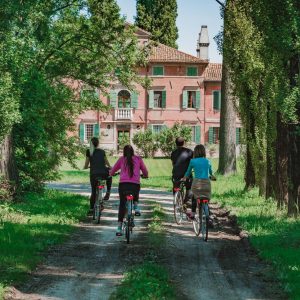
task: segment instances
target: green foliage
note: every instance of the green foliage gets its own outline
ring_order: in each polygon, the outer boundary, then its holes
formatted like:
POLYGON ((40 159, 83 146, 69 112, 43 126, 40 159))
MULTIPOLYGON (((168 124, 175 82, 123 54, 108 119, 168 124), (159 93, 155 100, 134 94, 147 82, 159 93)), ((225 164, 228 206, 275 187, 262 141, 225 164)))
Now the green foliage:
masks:
POLYGON ((37 194, 31 193, 26 195, 24 201, 18 204, 8 203, 4 203, 0 204, 0 246, 1 250, 0 263, 0 269, 6 272, 0 272, 0 299, 3 292, 2 287, 12 284, 20 283, 30 271, 34 269, 41 260, 41 253, 50 246, 62 242, 70 232, 74 230, 74 225, 85 216, 87 203, 86 197, 54 191, 48 191, 43 194, 37 194))
POLYGON ((190 143, 192 136, 192 128, 178 123, 174 123, 173 127, 162 130, 158 136, 159 148, 167 157, 170 157, 172 152, 176 147, 175 141, 177 137, 183 137, 186 143, 190 143))
POLYGON ((1 4, 0 19, 1 24, 0 59, 0 144, 6 134, 12 131, 18 169, 20 173, 21 185, 23 189, 40 189, 45 181, 53 179, 57 175, 56 168, 64 158, 73 161, 79 148, 77 139, 69 137, 67 133, 78 130, 73 123, 75 119, 83 110, 90 109, 108 110, 97 96, 83 95, 79 97, 81 87, 86 86, 97 89, 105 94, 109 88, 112 80, 118 80, 125 86, 132 89, 132 82, 136 81, 143 84, 144 80, 136 75, 136 67, 144 63, 146 52, 138 47, 133 27, 127 26, 124 19, 120 17, 119 8, 114 0, 77 0, 73 1, 61 0, 39 1, 27 0, 26 4, 21 1, 5 1, 1 4), (120 71, 115 74, 116 67, 120 71))
POLYGON ((230 0, 227 4, 225 16, 226 22, 224 45, 224 55, 229 63, 232 80, 234 84, 234 93, 240 101, 236 103, 245 131, 245 141, 249 147, 253 160, 256 178, 261 181, 265 175, 261 170, 267 169, 267 165, 271 165, 274 173, 276 161, 279 161, 276 150, 281 141, 277 137, 278 124, 298 124, 300 115, 299 86, 293 87, 291 83, 298 78, 291 78, 289 63, 292 57, 299 52, 300 36, 300 25, 299 2, 295 0, 274 1, 230 0))
POLYGON ((127 135, 123 135, 119 137, 118 140, 119 150, 122 151, 123 151, 124 146, 129 145, 130 143, 130 137, 127 135))
MULTIPOLYGON (((239 173, 238 175, 229 177, 218 176, 218 181, 212 183, 213 199, 221 204, 231 211, 232 214, 236 214, 238 218, 238 225, 243 229, 249 232, 250 236, 250 242, 258 252, 261 257, 269 262, 275 270, 270 276, 276 275, 278 279, 279 285, 283 286, 284 290, 288 295, 290 299, 300 299, 300 261, 299 252, 300 230, 300 219, 288 218, 285 210, 278 210, 276 202, 270 199, 267 201, 262 197, 258 197, 258 190, 254 189, 248 192, 244 191, 243 177, 239 173)), ((279 298, 285 299, 286 295, 279 298)))
POLYGON ((176 25, 177 11, 177 4, 176 0, 154 0, 150 1, 146 0, 137 0, 137 14, 135 24, 139 27, 151 33, 152 35, 152 40, 162 43, 171 47, 177 48, 176 41, 178 37, 178 30, 176 25))
POLYGON ((156 140, 156 136, 152 131, 151 129, 146 129, 144 132, 140 131, 134 135, 132 140, 133 144, 137 147, 142 156, 146 158, 151 157, 153 157, 155 153, 158 149, 158 145, 156 140))

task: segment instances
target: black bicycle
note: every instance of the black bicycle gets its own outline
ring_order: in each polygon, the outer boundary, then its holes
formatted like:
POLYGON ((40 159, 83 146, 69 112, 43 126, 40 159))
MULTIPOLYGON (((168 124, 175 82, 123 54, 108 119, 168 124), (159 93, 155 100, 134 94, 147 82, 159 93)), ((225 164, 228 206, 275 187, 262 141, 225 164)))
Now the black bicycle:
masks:
POLYGON ((100 222, 102 211, 104 207, 103 195, 103 191, 105 187, 105 184, 103 179, 99 177, 99 178, 96 179, 97 184, 96 185, 96 191, 95 202, 93 210, 93 220, 95 220, 98 225, 100 222))
POLYGON ((127 192, 125 193, 126 201, 126 216, 124 221, 123 222, 123 231, 128 245, 130 242, 130 236, 133 232, 133 228, 135 225, 134 221, 133 204, 134 197, 131 192, 127 192))

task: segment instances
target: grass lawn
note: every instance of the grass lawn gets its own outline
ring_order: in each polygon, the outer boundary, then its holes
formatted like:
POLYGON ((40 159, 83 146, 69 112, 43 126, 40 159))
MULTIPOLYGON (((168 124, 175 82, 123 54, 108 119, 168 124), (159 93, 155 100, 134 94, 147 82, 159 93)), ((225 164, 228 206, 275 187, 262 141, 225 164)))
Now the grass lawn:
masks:
POLYGON ((47 191, 43 194, 27 194, 22 203, 1 203, 0 208, 0 299, 2 299, 5 286, 22 282, 25 278, 27 273, 33 269, 41 260, 46 249, 50 246, 61 242, 75 229, 73 225, 85 216, 86 212, 87 201, 86 197, 54 191, 47 191))
MULTIPOLYGON (((148 158, 150 159, 143 159, 146 165, 149 172, 149 179, 141 179, 141 187, 147 187, 152 188, 172 190, 171 176, 172 168, 171 159, 162 159, 160 158, 154 159, 148 158)), ((68 163, 64 163, 61 167, 60 170, 61 178, 57 181, 59 182, 76 184, 83 183, 89 183, 89 170, 83 170, 83 168, 85 157, 80 157, 77 162, 77 166, 80 170, 72 168, 68 163)), ((117 158, 115 157, 108 157, 109 160, 112 166, 116 162, 117 158)), ((119 181, 119 176, 113 178, 113 185, 116 186, 119 181)), ((217 160, 213 159, 213 168, 215 171, 217 167, 217 160)))

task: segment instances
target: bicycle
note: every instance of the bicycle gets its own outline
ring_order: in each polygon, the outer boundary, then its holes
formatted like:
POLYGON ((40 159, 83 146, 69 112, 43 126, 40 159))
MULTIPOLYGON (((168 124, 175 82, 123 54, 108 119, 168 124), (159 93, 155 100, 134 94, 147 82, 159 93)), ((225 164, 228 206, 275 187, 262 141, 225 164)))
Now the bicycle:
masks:
MULTIPOLYGON (((208 238, 209 216, 210 212, 209 207, 209 199, 206 197, 200 197, 198 198, 197 199, 197 207, 195 216, 193 222, 193 227, 196 235, 199 236, 201 232, 202 235, 202 239, 207 242, 208 238)), ((212 181, 216 181, 216 177, 212 176, 208 178, 212 181)))
POLYGON ((179 187, 175 187, 174 190, 173 202, 174 210, 174 217, 177 224, 179 225, 182 223, 184 211, 183 204, 183 200, 185 196, 185 181, 181 181, 180 179, 179 187))
POLYGON ((127 191, 129 192, 125 192, 126 198, 126 209, 127 211, 125 220, 123 222, 122 229, 124 233, 127 244, 131 243, 130 242, 130 234, 134 233, 133 232, 133 227, 135 226, 134 222, 133 203, 134 197, 131 192, 127 191))
POLYGON ((195 216, 193 222, 193 226, 196 236, 199 236, 201 232, 202 234, 202 239, 205 241, 209 240, 208 239, 208 233, 209 213, 209 205, 208 207, 209 200, 205 198, 198 198, 197 201, 197 207, 195 216))
POLYGON ((103 203, 103 191, 105 187, 104 181, 100 176, 98 179, 97 177, 96 191, 95 202, 93 210, 93 220, 96 220, 96 223, 99 224, 100 222, 101 214, 104 206, 103 203))

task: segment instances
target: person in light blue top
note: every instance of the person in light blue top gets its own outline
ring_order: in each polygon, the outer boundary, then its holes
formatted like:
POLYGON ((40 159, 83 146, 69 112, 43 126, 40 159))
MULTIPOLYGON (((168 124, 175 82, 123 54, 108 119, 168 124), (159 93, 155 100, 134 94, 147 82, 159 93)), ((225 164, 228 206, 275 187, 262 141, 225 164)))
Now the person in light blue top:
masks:
POLYGON ((194 178, 192 184, 193 201, 192 202, 192 211, 189 216, 192 220, 195 216, 197 201, 196 203, 196 199, 205 199, 210 200, 211 196, 211 186, 210 179, 215 181, 215 177, 213 175, 211 163, 206 157, 206 153, 205 148, 202 144, 195 146, 194 153, 194 158, 190 162, 187 170, 183 179, 186 180, 191 174, 192 170, 194 170, 194 178))

